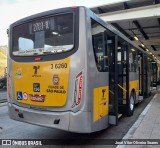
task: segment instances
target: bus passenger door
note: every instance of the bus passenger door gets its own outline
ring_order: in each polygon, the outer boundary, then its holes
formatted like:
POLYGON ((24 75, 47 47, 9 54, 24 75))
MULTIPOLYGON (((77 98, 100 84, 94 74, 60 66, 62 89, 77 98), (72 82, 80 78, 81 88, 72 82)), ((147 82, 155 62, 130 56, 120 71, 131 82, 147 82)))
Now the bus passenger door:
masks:
POLYGON ((92 36, 93 48, 96 64, 96 65, 98 72, 96 76, 98 76, 97 82, 96 80, 95 83, 96 89, 95 87, 94 90, 94 121, 98 120, 96 119, 101 119, 104 115, 108 115, 106 117, 106 125, 108 124, 117 125, 118 117, 118 112, 117 91, 117 75, 116 62, 117 56, 116 52, 117 48, 116 42, 117 44, 117 36, 107 29, 102 26, 98 23, 96 21, 92 20, 92 36), (106 103, 103 102, 105 101, 104 97, 106 93, 107 97, 106 103), (97 89, 96 88, 99 87, 99 90, 97 89), (96 98, 100 98, 99 100, 96 98), (105 112, 103 111, 107 111, 107 113, 105 112))
POLYGON ((148 80, 147 82, 148 78, 147 72, 148 72, 147 68, 148 62, 147 64, 148 60, 147 62, 147 57, 148 56, 144 55, 143 61, 144 65, 143 63, 144 67, 143 65, 144 70, 143 75, 143 80, 144 84, 143 85, 144 94, 144 98, 148 97, 148 80))
POLYGON ((158 88, 157 87, 157 63, 155 61, 151 61, 151 65, 150 63, 151 67, 151 90, 158 88))
POLYGON ((142 101, 143 100, 144 92, 144 87, 143 89, 144 81, 143 80, 144 74, 143 61, 144 63, 143 58, 143 53, 139 52, 138 56, 138 60, 139 74, 139 99, 137 100, 142 101))
POLYGON ((118 113, 121 114, 126 114, 128 110, 129 104, 129 65, 129 50, 128 52, 129 47, 128 43, 121 38, 119 36, 118 40, 117 53, 117 62, 116 60, 117 68, 117 84, 118 92, 117 90, 118 96, 118 113))
POLYGON ((117 36, 111 36, 109 37, 108 35, 107 42, 108 51, 109 63, 109 124, 113 125, 117 125, 118 123, 118 101, 117 97, 118 99, 117 88, 117 70, 116 65, 117 53, 116 55, 117 51, 117 36))

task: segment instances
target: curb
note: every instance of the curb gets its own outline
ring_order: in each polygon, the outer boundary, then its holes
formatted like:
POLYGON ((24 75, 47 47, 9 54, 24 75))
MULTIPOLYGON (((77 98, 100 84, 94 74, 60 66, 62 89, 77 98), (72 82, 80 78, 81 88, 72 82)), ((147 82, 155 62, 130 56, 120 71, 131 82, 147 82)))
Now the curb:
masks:
MULTIPOLYGON (((139 126, 143 119, 147 113, 153 102, 157 96, 157 95, 156 93, 153 97, 153 98, 145 108, 139 116, 137 120, 136 121, 129 130, 126 134, 122 139, 122 140, 127 139, 131 139, 136 131, 136 130, 139 126)), ((115 148, 124 148, 128 145, 117 145, 117 147, 115 148)))

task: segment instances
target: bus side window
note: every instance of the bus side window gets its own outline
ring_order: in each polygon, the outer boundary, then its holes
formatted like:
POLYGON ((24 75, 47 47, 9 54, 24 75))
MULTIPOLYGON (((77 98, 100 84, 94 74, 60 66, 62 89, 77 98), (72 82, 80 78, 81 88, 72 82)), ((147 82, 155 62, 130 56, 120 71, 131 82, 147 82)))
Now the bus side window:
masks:
POLYGON ((96 65, 99 72, 107 72, 108 70, 108 63, 107 48, 105 40, 106 40, 106 35, 105 37, 106 33, 106 28, 105 28, 99 24, 95 21, 91 20, 92 24, 92 40, 93 48, 95 59, 96 65))
POLYGON ((96 64, 99 71, 103 71, 104 67, 103 59, 104 55, 103 50, 103 36, 101 35, 97 36, 94 36, 93 39, 93 44, 94 42, 93 46, 95 57, 96 64))
POLYGON ((129 71, 132 72, 136 72, 137 70, 137 49, 131 45, 130 44, 129 55, 129 71))

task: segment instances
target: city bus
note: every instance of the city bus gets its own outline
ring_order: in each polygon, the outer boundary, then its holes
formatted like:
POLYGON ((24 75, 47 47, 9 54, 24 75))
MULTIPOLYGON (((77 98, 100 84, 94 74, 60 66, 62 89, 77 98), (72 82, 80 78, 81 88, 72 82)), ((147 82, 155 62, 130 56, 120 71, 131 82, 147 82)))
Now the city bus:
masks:
POLYGON ((85 7, 68 7, 40 13, 21 19, 10 25, 8 32, 9 40, 8 65, 8 105, 10 118, 19 121, 63 130, 72 132, 83 133, 89 133, 99 131, 104 129, 111 125, 118 125, 118 120, 120 113, 131 117, 134 112, 135 104, 141 101, 151 93, 151 82, 150 77, 151 73, 148 66, 150 62, 146 53, 140 48, 111 25, 101 19, 89 9, 85 7))

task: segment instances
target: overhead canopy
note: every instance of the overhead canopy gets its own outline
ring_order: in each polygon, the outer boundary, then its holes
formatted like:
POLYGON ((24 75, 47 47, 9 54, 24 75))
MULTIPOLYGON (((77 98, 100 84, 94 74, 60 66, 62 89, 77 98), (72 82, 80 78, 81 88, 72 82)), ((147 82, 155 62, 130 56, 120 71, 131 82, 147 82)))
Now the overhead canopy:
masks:
POLYGON ((159 61, 160 59, 160 0, 130 0, 132 1, 128 1, 117 3, 106 5, 95 7, 90 9, 93 11, 101 17, 104 21, 109 22, 116 28, 129 38, 136 43, 145 51, 149 53, 152 52, 159 61), (135 35, 139 40, 134 39, 135 35), (143 48, 143 45, 140 44, 145 44, 143 48))

